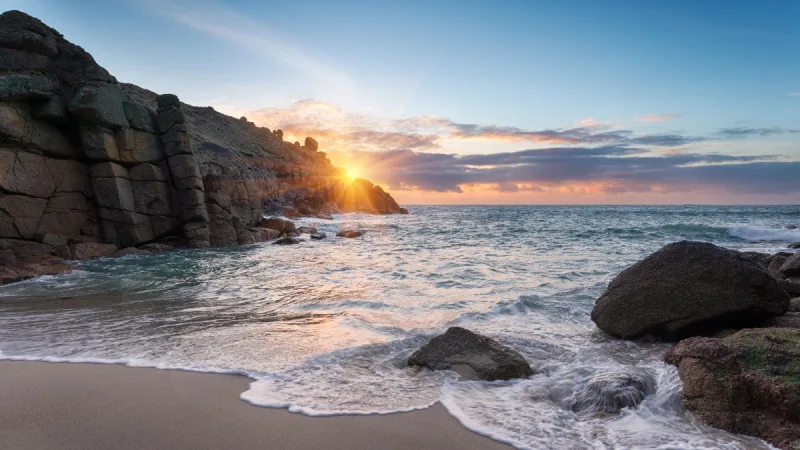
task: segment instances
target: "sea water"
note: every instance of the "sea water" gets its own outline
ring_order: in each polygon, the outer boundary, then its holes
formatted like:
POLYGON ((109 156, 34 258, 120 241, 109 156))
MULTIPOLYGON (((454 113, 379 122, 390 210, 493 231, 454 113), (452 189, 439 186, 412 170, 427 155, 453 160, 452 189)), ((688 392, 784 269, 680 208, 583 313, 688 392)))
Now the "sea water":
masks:
POLYGON ((661 362, 668 343, 620 341, 602 334, 588 318, 594 302, 615 274, 667 243, 684 239, 706 241, 734 249, 775 252, 800 239, 800 231, 786 228, 800 223, 800 207, 618 206, 427 206, 410 208, 411 215, 374 216, 357 214, 337 215, 334 220, 301 219, 297 224, 315 226, 330 238, 291 246, 261 244, 215 249, 181 250, 163 254, 81 262, 79 271, 0 287, 0 359, 94 362, 243 374, 255 380, 241 398, 250 403, 309 415, 380 414, 421 409, 440 401, 466 428, 524 449, 748 449, 771 448, 760 440, 724 432, 703 425, 681 407, 681 383, 675 368, 661 362), (408 356, 433 336, 456 324, 489 336, 521 352, 539 374, 528 379, 505 382, 461 381, 455 373, 411 370, 404 365, 408 356), (581 387, 597 373, 645 370, 657 380, 656 392, 637 407, 609 417, 581 417, 571 411, 581 387), (360 239, 331 237, 344 227, 366 231, 360 239))

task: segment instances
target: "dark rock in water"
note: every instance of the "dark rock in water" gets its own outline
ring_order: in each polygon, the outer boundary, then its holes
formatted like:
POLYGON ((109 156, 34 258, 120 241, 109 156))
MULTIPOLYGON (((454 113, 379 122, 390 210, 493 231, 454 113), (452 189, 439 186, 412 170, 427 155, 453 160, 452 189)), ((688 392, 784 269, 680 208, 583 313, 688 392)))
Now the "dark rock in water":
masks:
POLYGON ((433 338, 410 357, 406 363, 410 366, 424 367, 433 370, 458 370, 467 368, 474 372, 477 378, 485 380, 506 380, 514 378, 523 378, 531 376, 534 372, 521 354, 487 337, 479 335, 461 327, 451 327, 443 334, 433 338))
POLYGON ((604 294, 596 302, 591 317, 600 329, 615 337, 630 339, 646 335, 652 335, 671 340, 693 335, 708 334, 727 328, 742 328, 773 316, 785 313, 789 304, 789 297, 774 278, 756 261, 735 251, 700 242, 683 241, 668 245, 625 270, 612 280, 604 294))
POLYGON ((118 257, 134 255, 149 255, 153 253, 148 250, 140 248, 131 247, 127 247, 119 250, 115 252, 112 256, 114 257, 118 257))
POLYGON ((364 234, 360 231, 350 230, 345 230, 338 232, 336 236, 341 237, 350 238, 354 238, 362 236, 364 234))
POLYGON ((796 242, 789 245, 788 248, 795 249, 800 249, 800 242, 796 242))
POLYGON ((268 218, 262 219, 258 225, 259 227, 264 228, 275 230, 281 233, 291 233, 297 231, 295 224, 293 222, 276 217, 272 217, 268 218))
POLYGON ((279 239, 273 242, 273 244, 278 245, 287 245, 298 244, 302 241, 301 240, 291 237, 287 236, 279 239))
POLYGON ((315 233, 310 235, 310 238, 313 240, 321 240, 326 238, 327 237, 326 233, 322 232, 318 233, 315 233))
POLYGON ((29 257, 4 266, 0 266, 0 285, 21 281, 44 275, 54 275, 71 272, 73 267, 66 265, 63 259, 59 257, 48 255, 38 255, 29 257))
POLYGON ((604 414, 617 414, 622 408, 633 408, 643 401, 645 397, 656 392, 656 380, 648 373, 643 371, 626 373, 622 372, 614 373, 605 373, 596 375, 589 380, 578 395, 572 409, 576 413, 583 415, 604 414))
POLYGON ((800 275, 800 253, 795 253, 795 254, 787 258, 781 266, 779 270, 787 277, 795 276, 800 275))
POLYGON ((146 250, 152 253, 161 253, 173 250, 175 248, 171 245, 162 243, 152 243, 146 244, 138 248, 146 250))
POLYGON ((313 234, 317 233, 317 229, 314 227, 304 226, 302 226, 297 228, 297 232, 301 234, 313 234))
POLYGON ((769 318, 765 322, 761 324, 761 327, 768 328, 793 328, 800 329, 800 313, 794 312, 788 312, 781 316, 777 316, 769 318))
POLYGON ((785 228, 790 230, 794 230, 798 228, 798 226, 793 224, 789 225, 788 224, 785 228))
POLYGON ((668 351, 665 357, 666 362, 677 366, 683 385, 683 403, 686 408, 708 424, 731 432, 757 436, 780 448, 792 449, 800 447, 800 329, 780 328, 742 330, 723 339, 695 337, 682 341, 668 351))
POLYGON ((768 273, 777 279, 783 279, 787 276, 780 270, 783 265, 792 255, 791 253, 781 252, 774 255, 769 259, 765 260, 765 264, 767 268, 768 273))
POLYGON ((791 296, 796 296, 800 295, 800 281, 791 280, 787 279, 785 280, 779 280, 779 283, 784 290, 791 296))

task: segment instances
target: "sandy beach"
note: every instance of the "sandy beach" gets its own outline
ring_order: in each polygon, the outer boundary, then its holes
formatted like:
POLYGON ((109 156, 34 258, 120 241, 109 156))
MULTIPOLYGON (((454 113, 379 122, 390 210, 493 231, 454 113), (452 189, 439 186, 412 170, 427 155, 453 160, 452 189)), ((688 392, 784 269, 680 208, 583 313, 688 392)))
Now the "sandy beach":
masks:
POLYGON ((239 394, 247 389, 249 381, 246 377, 106 365, 0 361, 0 449, 159 449, 240 448, 302 449, 501 449, 509 447, 471 432, 464 428, 439 405, 417 412, 377 416, 308 417, 283 410, 255 407, 238 399, 239 394))

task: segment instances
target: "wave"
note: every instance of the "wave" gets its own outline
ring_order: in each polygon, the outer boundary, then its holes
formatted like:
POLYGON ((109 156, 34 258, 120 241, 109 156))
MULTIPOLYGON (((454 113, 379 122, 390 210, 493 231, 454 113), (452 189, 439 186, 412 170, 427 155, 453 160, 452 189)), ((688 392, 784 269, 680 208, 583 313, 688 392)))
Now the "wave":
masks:
POLYGON ((747 226, 736 226, 728 229, 728 234, 732 236, 752 241, 775 241, 796 242, 800 241, 800 230, 779 229, 747 226))
POLYGON ((689 224, 679 223, 660 226, 661 231, 670 234, 675 234, 688 237, 698 237, 710 239, 716 238, 720 239, 732 237, 749 241, 766 241, 795 242, 800 241, 800 230, 793 230, 782 228, 773 228, 743 225, 731 226, 713 226, 697 224, 689 224))

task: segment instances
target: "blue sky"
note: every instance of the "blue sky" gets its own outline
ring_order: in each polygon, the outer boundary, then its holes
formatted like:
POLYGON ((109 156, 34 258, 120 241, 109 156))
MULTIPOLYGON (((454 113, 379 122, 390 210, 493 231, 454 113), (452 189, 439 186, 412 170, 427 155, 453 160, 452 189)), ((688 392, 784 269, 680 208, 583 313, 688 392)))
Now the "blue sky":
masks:
MULTIPOLYGON (((283 127, 289 134, 316 133, 336 163, 361 165, 358 170, 413 200, 413 191, 433 190, 456 202, 483 190, 527 202, 517 190, 491 189, 491 183, 517 183, 530 198, 539 186, 556 195, 554 181, 492 179, 488 177, 463 177, 460 189, 415 185, 372 168, 391 151, 467 155, 546 149, 561 143, 507 132, 510 128, 519 131, 566 130, 581 126, 596 127, 595 132, 626 130, 631 136, 678 135, 699 138, 682 146, 648 145, 647 154, 718 153, 741 156, 768 155, 787 164, 800 159, 800 110, 800 1, 776 1, 462 1, 346 2, 176 1, 0 0, 3 9, 20 9, 39 18, 94 55, 98 62, 120 79, 160 92, 173 92, 190 104, 209 105, 233 115, 244 115, 269 128, 283 127), (450 121, 436 129, 420 126, 418 119, 432 116, 450 121), (385 133, 436 137, 418 145, 385 133), (482 126, 480 136, 451 124, 482 126), (491 125, 507 130, 500 135, 485 132, 491 125), (364 131, 384 133, 367 140, 364 131), (335 127, 349 130, 349 134, 330 132, 335 127), (402 120, 416 119, 412 127, 402 120), (740 133, 719 133, 726 128, 740 133)), ((799 192, 764 192, 758 198, 770 202, 800 202, 799 192)), ((706 189, 709 201, 734 197, 729 185, 706 189)), ((656 194, 642 190, 618 201, 637 201, 656 194)), ((678 201, 681 195, 659 188, 662 201, 678 201)), ((586 146, 587 142, 569 141, 568 146, 586 146)))

